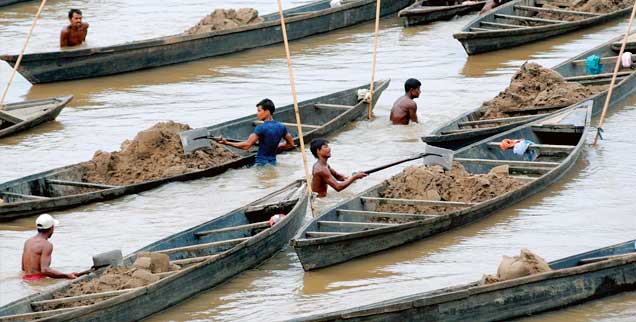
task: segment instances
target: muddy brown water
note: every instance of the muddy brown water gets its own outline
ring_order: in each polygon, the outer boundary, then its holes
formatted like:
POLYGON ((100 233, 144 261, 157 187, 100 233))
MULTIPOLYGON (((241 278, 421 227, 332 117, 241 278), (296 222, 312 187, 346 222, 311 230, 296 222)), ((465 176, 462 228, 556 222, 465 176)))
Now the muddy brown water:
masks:
MULTIPOLYGON (((227 283, 148 319, 152 321, 213 321, 282 320, 300 315, 353 307, 395 297, 479 279, 483 273, 494 273, 502 255, 516 255, 523 246, 550 260, 634 238, 636 223, 633 211, 636 158, 632 129, 636 119, 636 99, 630 99, 606 120, 606 139, 596 148, 586 147, 571 173, 545 191, 473 225, 427 240, 316 272, 304 273, 292 250, 286 249, 255 269, 249 270, 227 283)), ((280 105, 292 102, 282 46, 273 46, 233 55, 111 77, 33 86, 18 76, 8 96, 8 102, 74 93, 75 99, 56 121, 10 138, 0 139, 0 182, 60 166, 90 159, 96 149, 117 150, 121 142, 159 121, 172 120, 196 127, 213 124, 255 112, 254 103, 267 96, 280 105)), ((506 86, 511 75, 527 58, 550 67, 625 30, 626 21, 606 24, 551 40, 469 58, 451 35, 473 17, 462 18, 404 30, 396 18, 382 19, 377 78, 393 78, 375 110, 376 120, 358 122, 332 138, 333 166, 344 173, 378 166, 410 155, 422 148, 418 136, 491 98, 506 86), (417 76, 423 83, 422 97, 417 100, 422 124, 394 128, 387 121, 390 105, 401 93, 404 79, 417 76)), ((240 169, 214 178, 166 185, 157 189, 111 201, 54 213, 61 223, 51 241, 55 244, 53 266, 64 271, 77 271, 90 266, 90 255, 120 247, 125 254, 156 240, 222 214, 274 190, 303 175, 299 153, 282 155, 276 169, 240 169)), ((89 46, 96 46, 171 34, 185 30, 214 8, 207 0, 176 1, 85 1, 50 0, 27 51, 57 49, 57 38, 69 6, 83 8, 85 20, 90 23, 89 46)), ((291 43, 300 100, 369 82, 373 23, 368 23, 291 43)), ((55 280, 29 286, 20 280, 20 257, 24 240, 32 235, 34 217, 0 224, 0 305, 46 288, 55 280)), ((632 292, 537 316, 525 321, 631 321, 636 313, 636 293, 632 292)), ((38 3, 31 2, 0 9, 0 53, 18 53, 38 3)), ((318 203, 321 210, 355 194, 402 170, 402 165, 373 175, 339 194, 332 192, 318 203)), ((223 7, 251 6, 266 14, 275 10, 275 1, 224 1, 223 7)), ((0 81, 4 87, 10 70, 5 63, 0 64, 0 81)), ((306 1, 283 1, 286 9, 306 1)))

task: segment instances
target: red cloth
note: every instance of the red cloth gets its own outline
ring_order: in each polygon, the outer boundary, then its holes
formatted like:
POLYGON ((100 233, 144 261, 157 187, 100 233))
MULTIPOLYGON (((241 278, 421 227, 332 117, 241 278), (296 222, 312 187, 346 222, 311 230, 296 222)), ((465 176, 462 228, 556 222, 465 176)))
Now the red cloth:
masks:
POLYGON ((34 281, 46 278, 46 275, 45 275, 41 273, 37 273, 33 274, 24 274, 22 278, 23 280, 28 281, 34 281))
POLYGON ((521 139, 505 139, 500 142, 500 146, 501 150, 506 150, 514 147, 515 144, 523 140, 521 139))

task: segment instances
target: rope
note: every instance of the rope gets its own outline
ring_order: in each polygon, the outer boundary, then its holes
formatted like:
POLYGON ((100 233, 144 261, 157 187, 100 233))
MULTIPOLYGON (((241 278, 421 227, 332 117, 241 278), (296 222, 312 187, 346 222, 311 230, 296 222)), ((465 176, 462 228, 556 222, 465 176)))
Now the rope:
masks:
POLYGON ((42 0, 34 19, 27 37, 25 42, 20 53, 12 71, 8 82, 0 99, 0 110, 3 110, 5 105, 3 104, 9 89, 10 85, 11 85, 18 67, 19 67, 23 56, 33 32, 37 22, 39 18, 43 8, 47 0, 42 0))
POLYGON ((368 119, 370 120, 372 117, 373 104, 374 86, 375 77, 376 69, 377 56, 378 38, 379 29, 380 11, 381 6, 380 5, 381 0, 377 0, 376 3, 375 31, 374 36, 374 45, 373 54, 372 69, 372 73, 370 87, 370 101, 368 104, 368 119))
POLYGON ((306 181, 307 189, 310 197, 309 200, 312 216, 316 216, 314 205, 311 196, 312 192, 311 188, 309 168, 307 162, 307 157, 305 149, 304 140, 301 123, 298 104, 297 94, 296 90, 291 59, 284 16, 282 8, 281 0, 277 0, 278 9, 280 17, 281 26, 285 49, 288 69, 292 94, 298 134, 306 181))
POLYGON ((612 77, 609 89, 608 94, 605 101, 602 112, 599 122, 597 126, 597 131, 592 145, 595 146, 597 143, 602 131, 602 128, 606 114, 608 106, 610 101, 617 76, 618 71, 621 64, 621 57, 623 54, 626 46, 627 40, 631 31, 631 27, 636 13, 636 4, 633 6, 630 18, 626 32, 623 38, 622 44, 617 58, 612 77))

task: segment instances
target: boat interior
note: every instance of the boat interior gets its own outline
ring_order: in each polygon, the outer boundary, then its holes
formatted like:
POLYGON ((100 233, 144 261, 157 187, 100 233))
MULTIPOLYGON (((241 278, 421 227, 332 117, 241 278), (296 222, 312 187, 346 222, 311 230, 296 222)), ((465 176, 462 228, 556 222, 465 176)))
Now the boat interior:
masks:
POLYGON ((58 98, 50 99, 35 100, 15 103, 7 104, 0 111, 0 131, 30 119, 33 119, 44 114, 60 105, 66 98, 62 99, 58 98))
MULTIPOLYGON (((244 207, 187 230, 160 240, 140 249, 123 259, 125 267, 131 267, 137 258, 138 254, 144 252, 162 253, 169 256, 170 264, 178 265, 179 269, 156 274, 162 279, 190 266, 214 259, 226 253, 243 242, 272 229, 269 221, 272 216, 278 214, 286 215, 294 208, 305 194, 306 188, 304 181, 299 180, 276 192, 244 207)), ((3 321, 31 319, 38 319, 52 316, 85 307, 108 299, 135 291, 140 288, 130 288, 113 291, 85 294, 73 296, 59 296, 78 283, 84 283, 99 276, 104 273, 106 269, 100 269, 91 274, 83 276, 71 282, 45 292, 36 294, 13 304, 11 310, 16 313, 12 316, 0 316, 3 321)), ((274 226, 282 222, 278 221, 274 226)))
MULTIPOLYGON (((587 101, 540 122, 535 122, 476 143, 455 152, 454 161, 459 162, 469 174, 487 174, 492 168, 503 165, 508 165, 508 175, 526 184, 531 183, 559 166, 573 152, 581 141, 591 110, 591 101, 587 101), (499 145, 503 139, 524 139, 533 142, 522 155, 515 154, 512 149, 502 150, 499 145)), ((480 203, 461 202, 450 200, 425 200, 385 198, 383 192, 388 187, 386 182, 367 191, 360 196, 344 203, 321 216, 306 227, 302 238, 320 238, 337 236, 377 229, 382 229, 415 221, 431 219, 456 212, 467 211, 473 207, 477 207, 480 203), (385 212, 376 209, 383 204, 391 204, 405 207, 390 207, 401 211, 385 212), (414 206, 440 207, 419 214, 414 206), (438 211, 444 209, 443 213, 438 211)))

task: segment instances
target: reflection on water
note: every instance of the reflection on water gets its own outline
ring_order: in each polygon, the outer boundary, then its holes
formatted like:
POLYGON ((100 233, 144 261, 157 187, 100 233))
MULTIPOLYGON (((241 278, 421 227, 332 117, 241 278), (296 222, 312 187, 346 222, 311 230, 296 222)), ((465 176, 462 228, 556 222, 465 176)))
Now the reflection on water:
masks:
MULTIPOLYGON (((286 249, 267 262, 214 289, 150 318, 154 321, 231 320, 280 320, 303 314, 352 307, 394 297, 477 280, 482 274, 495 272, 502 255, 514 255, 524 246, 550 260, 634 238, 633 198, 636 160, 631 126, 636 120, 636 101, 630 100, 617 112, 611 114, 606 124, 606 139, 596 148, 586 147, 580 160, 568 175, 547 190, 475 224, 436 237, 315 272, 304 273, 292 250, 286 249)), ((0 141, 0 182, 91 158, 96 149, 117 150, 121 142, 157 122, 171 119, 197 128, 254 113, 254 103, 267 96, 280 106, 291 102, 284 51, 279 45, 178 65, 103 78, 31 86, 20 76, 9 92, 9 101, 73 94, 75 98, 56 121, 0 141)), ((473 109, 505 88, 512 73, 528 58, 549 67, 622 33, 627 22, 610 23, 545 42, 468 58, 452 34, 473 17, 469 16, 404 30, 397 18, 382 19, 377 78, 393 78, 376 107, 374 120, 357 122, 331 138, 332 166, 342 173, 351 173, 413 155, 422 149, 419 137, 461 113, 473 109), (392 128, 387 120, 391 103, 403 93, 403 81, 413 76, 423 81, 422 94, 418 101, 421 124, 392 128)), ((64 271, 77 271, 90 266, 92 254, 119 248, 126 254, 158 239, 220 215, 279 188, 304 175, 299 153, 280 155, 278 168, 246 168, 227 172, 215 178, 172 184, 135 195, 55 213, 62 222, 51 241, 55 244, 53 266, 64 271)), ((88 46, 104 45, 177 33, 187 28, 213 9, 206 0, 156 2, 144 1, 86 1, 50 0, 28 51, 55 50, 57 34, 66 21, 68 7, 80 7, 91 26, 88 46)), ((370 77, 373 23, 369 23, 290 43, 300 100, 367 83, 370 77)), ((37 291, 19 280, 20 257, 24 240, 33 234, 33 217, 0 224, 0 305, 37 291)), ((635 294, 630 293, 538 316, 541 321, 628 321, 634 314, 635 294)), ((38 3, 29 2, 0 10, 0 53, 17 53, 38 3)), ((320 212, 402 170, 404 164, 369 176, 340 193, 333 192, 316 203, 320 212)), ((222 7, 255 7, 263 13, 275 11, 275 2, 230 0, 222 7)), ((7 82, 9 67, 0 64, 0 82, 7 82)), ((284 2, 285 8, 306 2, 297 0, 284 2)))

